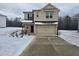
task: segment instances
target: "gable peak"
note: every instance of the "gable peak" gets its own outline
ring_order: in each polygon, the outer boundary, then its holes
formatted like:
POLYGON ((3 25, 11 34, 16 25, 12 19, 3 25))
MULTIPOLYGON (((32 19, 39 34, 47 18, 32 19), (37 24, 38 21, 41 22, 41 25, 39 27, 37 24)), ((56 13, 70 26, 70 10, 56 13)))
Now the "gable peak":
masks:
POLYGON ((59 11, 59 9, 55 7, 55 6, 50 3, 49 3, 42 8, 43 9, 55 9, 59 11))

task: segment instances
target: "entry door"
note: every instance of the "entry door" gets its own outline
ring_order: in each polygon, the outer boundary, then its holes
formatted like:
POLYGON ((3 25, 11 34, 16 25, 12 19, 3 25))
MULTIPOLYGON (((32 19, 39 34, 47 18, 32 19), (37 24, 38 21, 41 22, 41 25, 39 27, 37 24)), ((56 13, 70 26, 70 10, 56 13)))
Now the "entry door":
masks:
POLYGON ((31 31, 33 34, 34 30, 34 26, 31 26, 31 31))

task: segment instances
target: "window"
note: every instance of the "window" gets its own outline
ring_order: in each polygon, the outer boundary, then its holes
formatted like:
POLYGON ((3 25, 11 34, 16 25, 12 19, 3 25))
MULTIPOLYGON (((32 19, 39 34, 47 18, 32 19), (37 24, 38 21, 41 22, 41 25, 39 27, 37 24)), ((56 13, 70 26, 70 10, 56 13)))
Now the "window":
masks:
POLYGON ((46 18, 52 18, 52 12, 46 12, 46 18))
POLYGON ((28 14, 28 20, 32 20, 32 14, 28 14))
POLYGON ((39 17, 38 12, 37 13, 36 17, 39 17))
POLYGON ((38 18, 38 15, 37 16, 38 18))

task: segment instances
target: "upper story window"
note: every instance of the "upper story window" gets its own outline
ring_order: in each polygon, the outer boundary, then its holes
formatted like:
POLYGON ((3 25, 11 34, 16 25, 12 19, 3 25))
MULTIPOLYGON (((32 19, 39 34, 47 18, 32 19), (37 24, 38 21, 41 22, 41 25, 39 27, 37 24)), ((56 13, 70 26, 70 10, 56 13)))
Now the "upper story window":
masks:
POLYGON ((38 12, 37 13, 36 17, 39 17, 38 12))
POLYGON ((51 12, 46 12, 46 18, 52 18, 53 17, 53 13, 51 12))
POLYGON ((38 13, 37 16, 38 18, 38 13))
POLYGON ((29 14, 28 12, 28 20, 32 20, 32 14, 29 14))

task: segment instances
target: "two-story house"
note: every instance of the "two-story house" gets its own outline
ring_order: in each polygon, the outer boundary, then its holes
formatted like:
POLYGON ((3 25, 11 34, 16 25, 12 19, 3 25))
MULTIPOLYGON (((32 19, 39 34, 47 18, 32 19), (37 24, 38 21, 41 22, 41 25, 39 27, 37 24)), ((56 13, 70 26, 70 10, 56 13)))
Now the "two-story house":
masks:
POLYGON ((58 31, 57 29, 58 27, 58 21, 59 13, 59 9, 54 6, 53 5, 49 3, 50 4, 48 4, 42 8, 38 10, 32 10, 32 12, 23 12, 24 14, 24 20, 22 21, 25 28, 25 31, 26 29, 28 33, 34 33, 35 35, 42 36, 56 36, 58 31))

